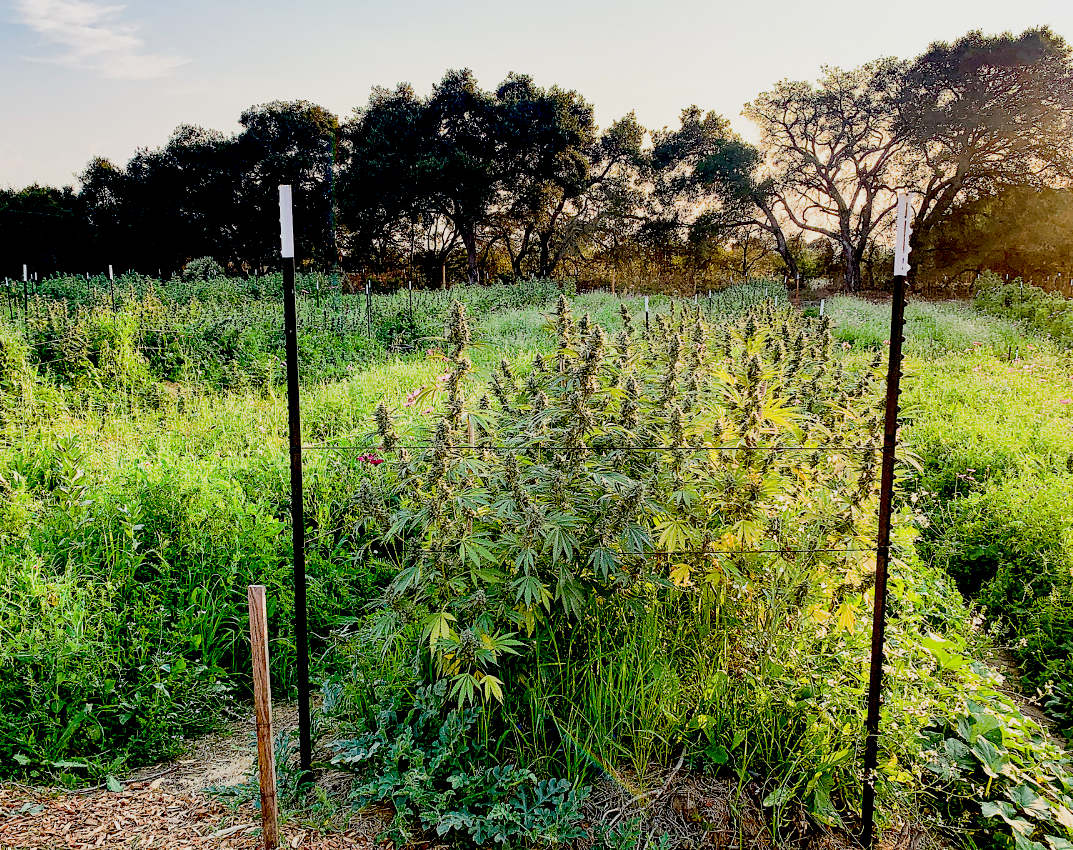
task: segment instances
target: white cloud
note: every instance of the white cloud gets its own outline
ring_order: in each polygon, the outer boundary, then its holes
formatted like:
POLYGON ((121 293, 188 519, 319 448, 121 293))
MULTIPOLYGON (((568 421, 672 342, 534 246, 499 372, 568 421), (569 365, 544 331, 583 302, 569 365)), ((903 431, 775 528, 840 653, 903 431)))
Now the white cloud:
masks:
POLYGON ((142 52, 144 42, 136 34, 137 28, 114 20, 126 7, 122 5, 105 6, 84 0, 14 0, 22 22, 45 38, 48 43, 58 45, 62 51, 50 57, 28 57, 35 61, 50 62, 76 68, 97 71, 108 77, 119 79, 148 79, 164 76, 173 68, 189 60, 172 54, 142 52))

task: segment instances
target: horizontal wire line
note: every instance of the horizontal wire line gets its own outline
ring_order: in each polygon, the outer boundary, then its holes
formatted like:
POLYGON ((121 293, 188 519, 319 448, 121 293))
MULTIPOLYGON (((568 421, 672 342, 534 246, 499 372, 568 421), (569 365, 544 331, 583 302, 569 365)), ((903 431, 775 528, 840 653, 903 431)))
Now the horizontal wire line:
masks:
MULTIPOLYGON (((615 552, 618 557, 648 557, 661 555, 672 556, 745 555, 765 555, 839 553, 875 553, 879 547, 864 548, 851 547, 788 549, 725 549, 703 550, 653 550, 645 552, 615 552)), ((403 553, 408 555, 440 553, 445 554, 458 554, 458 548, 409 548, 404 545, 400 547, 403 553)), ((306 544, 315 544, 328 539, 335 535, 317 535, 305 538, 306 544)), ((390 547, 390 543, 370 543, 364 545, 377 545, 383 548, 390 547)), ((892 543, 887 549, 900 548, 892 543)))
MULTIPOLYGON (((449 447, 451 451, 510 451, 521 452, 534 449, 547 451, 608 453, 622 451, 661 451, 685 453, 711 451, 769 451, 773 452, 792 451, 815 452, 872 453, 881 451, 882 447, 877 445, 875 448, 826 446, 808 447, 778 446, 769 447, 729 446, 678 447, 668 446, 565 447, 561 446, 475 446, 462 445, 449 447)), ((302 446, 302 451, 383 451, 380 447, 370 446, 311 444, 302 446)), ((418 449, 433 448, 433 443, 401 445, 396 448, 404 449, 418 449)))
MULTIPOLYGON (((665 551, 655 550, 644 552, 615 552, 621 556, 646 557, 654 555, 691 555, 700 556, 718 554, 769 554, 773 555, 786 554, 837 553, 871 553, 876 551, 878 547, 860 548, 840 548, 775 549, 758 549, 676 550, 665 551)), ((457 553, 457 548, 403 548, 407 554, 428 553, 457 553)), ((896 548, 893 545, 887 548, 896 548)))

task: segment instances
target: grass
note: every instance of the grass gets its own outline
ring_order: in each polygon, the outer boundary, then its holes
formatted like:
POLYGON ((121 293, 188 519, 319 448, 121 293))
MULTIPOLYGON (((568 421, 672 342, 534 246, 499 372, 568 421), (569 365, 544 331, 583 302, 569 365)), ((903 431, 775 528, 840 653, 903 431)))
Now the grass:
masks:
MULTIPOLYGON (((984 347, 998 355, 1014 354, 1039 340, 1015 322, 984 316, 967 305, 955 302, 932 302, 910 301, 905 312, 906 323, 904 352, 907 357, 934 358, 952 352, 964 352, 974 347, 984 347)), ((890 334, 890 303, 878 304, 852 297, 839 296, 828 300, 826 311, 833 321, 835 338, 856 348, 883 350, 888 343, 890 334)))

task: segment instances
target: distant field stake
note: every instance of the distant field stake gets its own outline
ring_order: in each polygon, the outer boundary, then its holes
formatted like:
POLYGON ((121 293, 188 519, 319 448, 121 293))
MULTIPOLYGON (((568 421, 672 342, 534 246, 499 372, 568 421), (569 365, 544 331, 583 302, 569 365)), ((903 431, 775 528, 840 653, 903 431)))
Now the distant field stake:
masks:
POLYGON ((371 281, 366 281, 366 304, 368 337, 371 339, 373 335, 372 327, 371 304, 371 281))
POLYGON ((266 589, 264 585, 249 585, 248 590, 248 599, 252 656, 252 665, 262 823, 265 850, 273 850, 279 845, 278 808, 273 737, 267 626, 266 589))
POLYGON ((822 317, 825 315, 825 299, 821 299, 819 309, 819 316, 822 317))
POLYGON ((649 331, 649 298, 647 294, 644 298, 645 322, 646 333, 649 331))

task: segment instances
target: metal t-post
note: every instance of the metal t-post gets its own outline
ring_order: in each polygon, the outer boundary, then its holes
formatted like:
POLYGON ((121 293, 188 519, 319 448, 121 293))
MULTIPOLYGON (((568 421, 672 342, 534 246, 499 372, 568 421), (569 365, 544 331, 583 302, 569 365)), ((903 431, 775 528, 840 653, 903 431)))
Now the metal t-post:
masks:
POLYGON ((868 849, 874 846, 875 789, 878 751, 885 631, 885 622, 893 488, 893 473, 897 436, 904 322, 905 286, 911 230, 912 210, 907 196, 900 194, 894 284, 890 332, 878 523, 872 633, 862 800, 862 817, 861 844, 868 849))
POLYGON ((874 837, 875 785, 877 762, 885 631, 885 609, 887 589, 893 486, 893 471, 897 438, 904 316, 904 276, 894 277, 894 286, 888 367, 877 542, 870 669, 862 802, 862 845, 872 848, 874 837))
POLYGON ((294 620, 298 697, 300 767, 299 785, 311 782, 311 730, 309 680, 309 662, 307 632, 302 460, 295 277, 291 190, 289 186, 280 186, 281 253, 283 266, 285 340, 290 458, 294 601, 294 620))

